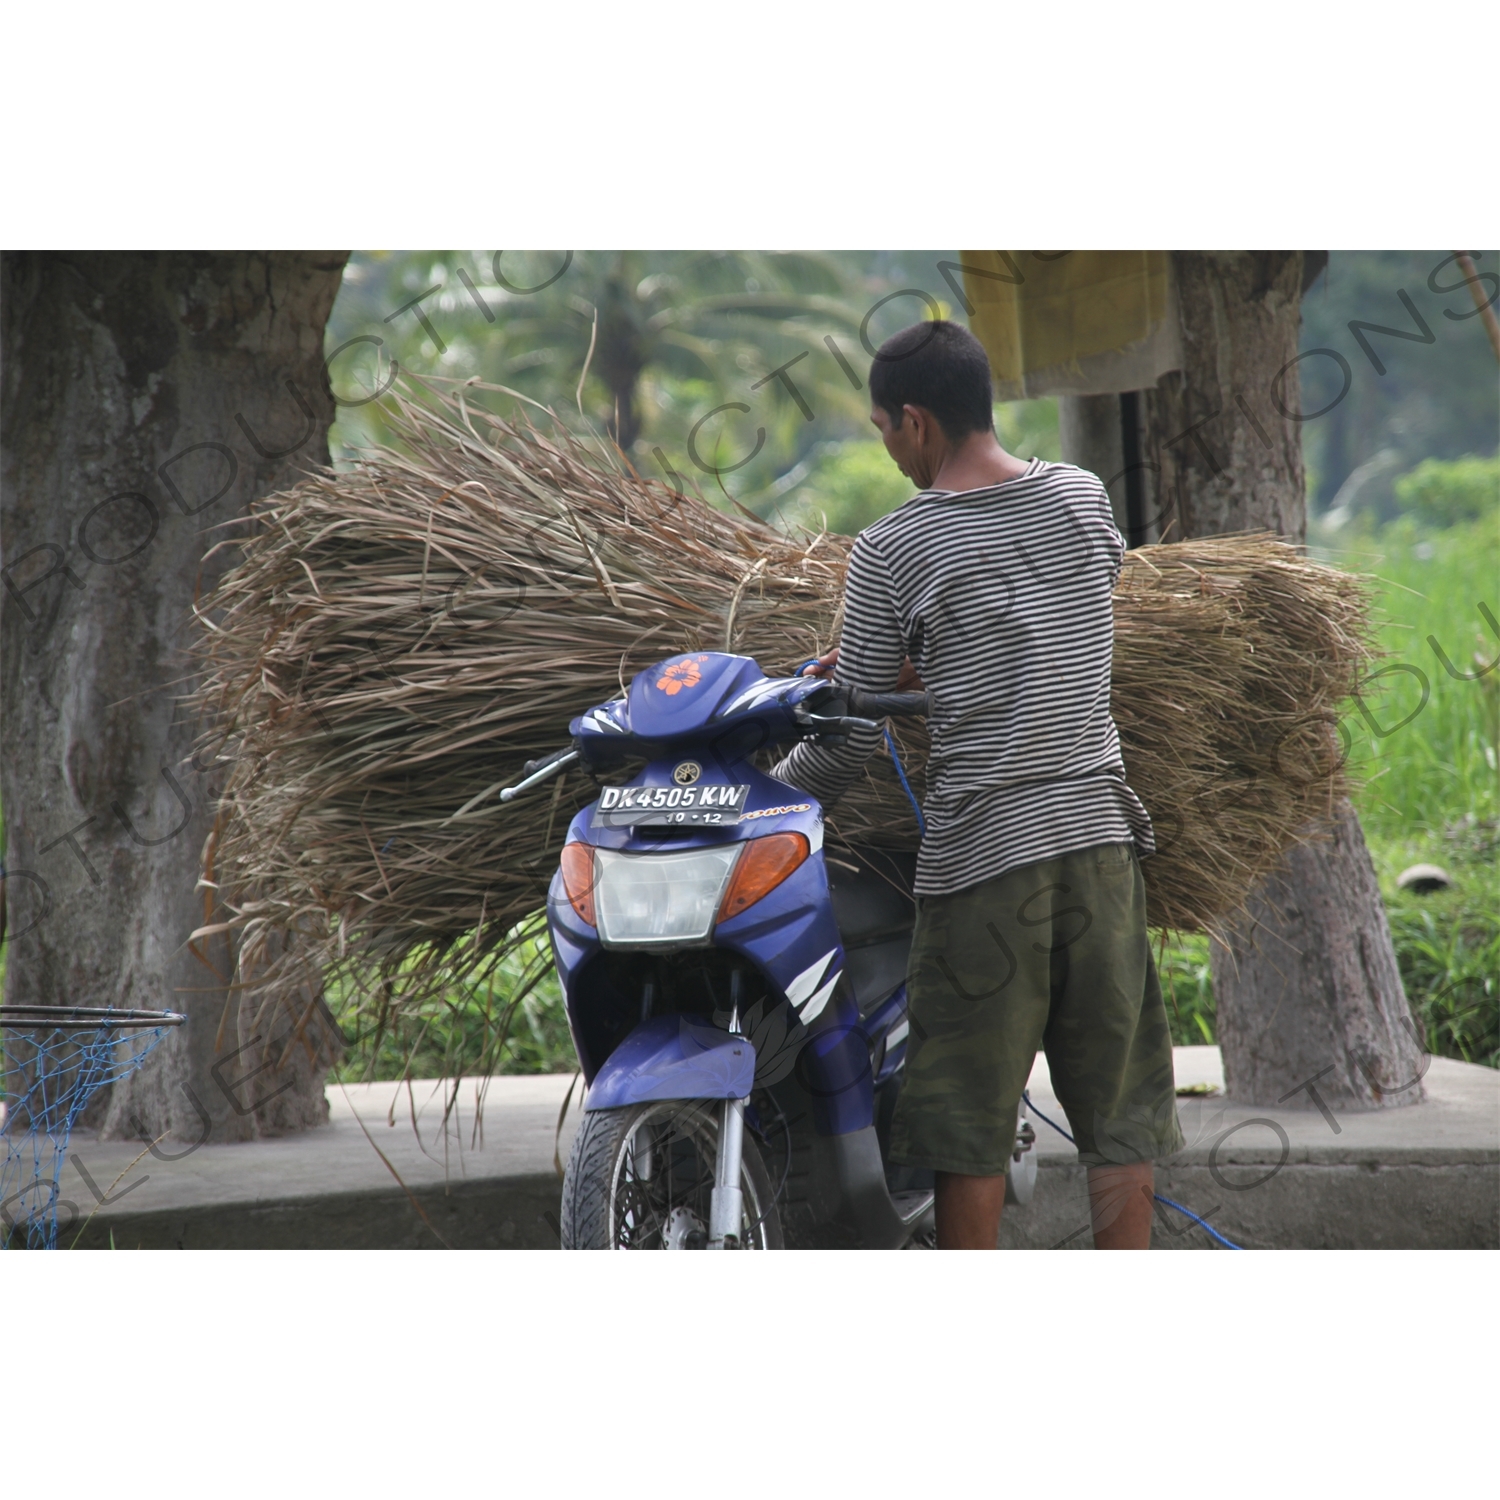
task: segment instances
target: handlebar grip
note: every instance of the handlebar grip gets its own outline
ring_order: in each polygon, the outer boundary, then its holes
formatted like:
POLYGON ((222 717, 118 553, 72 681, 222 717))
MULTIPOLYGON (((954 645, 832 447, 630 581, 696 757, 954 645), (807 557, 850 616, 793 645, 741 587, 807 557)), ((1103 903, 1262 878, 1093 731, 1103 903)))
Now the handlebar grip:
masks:
POLYGON ((523 777, 529 776, 553 764, 572 753, 572 745, 546 756, 526 762, 523 766, 522 771, 523 777))
POLYGON ((930 695, 926 693, 871 693, 851 688, 847 690, 850 713, 871 718, 914 716, 927 716, 931 707, 930 695))

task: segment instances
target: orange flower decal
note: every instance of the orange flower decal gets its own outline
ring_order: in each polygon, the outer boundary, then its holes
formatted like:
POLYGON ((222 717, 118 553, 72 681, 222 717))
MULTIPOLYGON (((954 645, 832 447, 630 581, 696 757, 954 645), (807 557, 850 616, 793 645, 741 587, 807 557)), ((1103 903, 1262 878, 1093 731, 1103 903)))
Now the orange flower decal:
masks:
POLYGON ((655 685, 671 696, 675 695, 684 688, 695 687, 701 680, 700 666, 707 659, 703 655, 676 662, 667 667, 656 681, 655 685))

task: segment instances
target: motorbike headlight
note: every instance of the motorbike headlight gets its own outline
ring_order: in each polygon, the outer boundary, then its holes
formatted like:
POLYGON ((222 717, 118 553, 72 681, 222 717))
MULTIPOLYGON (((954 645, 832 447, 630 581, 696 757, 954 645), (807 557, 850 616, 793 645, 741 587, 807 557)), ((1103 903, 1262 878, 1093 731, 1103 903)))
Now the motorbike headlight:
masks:
POLYGON ((666 854, 630 855, 596 848, 594 904, 601 941, 606 947, 689 944, 706 941, 713 927, 720 902, 743 845, 735 844, 666 854))

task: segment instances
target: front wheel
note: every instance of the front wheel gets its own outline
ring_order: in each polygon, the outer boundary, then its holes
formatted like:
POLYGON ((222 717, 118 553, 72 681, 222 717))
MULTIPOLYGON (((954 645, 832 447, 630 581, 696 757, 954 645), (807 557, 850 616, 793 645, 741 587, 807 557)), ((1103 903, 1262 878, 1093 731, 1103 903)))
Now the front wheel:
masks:
MULTIPOLYGON (((585 1112, 571 1150, 563 1186, 560 1236, 564 1249, 706 1249, 722 1105, 716 1101, 656 1101, 617 1109, 585 1112)), ((738 1246, 749 1249, 780 1249, 784 1244, 771 1181, 748 1131, 742 1150, 741 1186, 744 1210, 738 1246)))

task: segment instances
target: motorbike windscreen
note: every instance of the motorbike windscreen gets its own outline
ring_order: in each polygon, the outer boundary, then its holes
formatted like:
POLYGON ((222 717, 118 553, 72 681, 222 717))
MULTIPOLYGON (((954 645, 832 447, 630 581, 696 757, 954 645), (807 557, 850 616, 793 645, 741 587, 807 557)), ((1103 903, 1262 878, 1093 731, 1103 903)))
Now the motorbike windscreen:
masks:
POLYGON ((600 849, 595 850, 595 895, 598 931, 604 947, 692 944, 707 940, 742 845, 732 845, 663 854, 631 855, 600 849))

